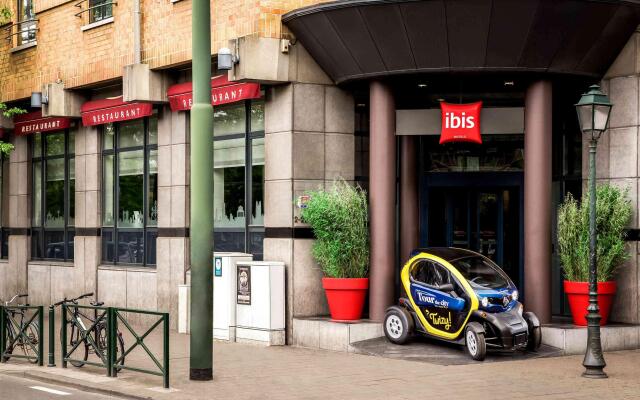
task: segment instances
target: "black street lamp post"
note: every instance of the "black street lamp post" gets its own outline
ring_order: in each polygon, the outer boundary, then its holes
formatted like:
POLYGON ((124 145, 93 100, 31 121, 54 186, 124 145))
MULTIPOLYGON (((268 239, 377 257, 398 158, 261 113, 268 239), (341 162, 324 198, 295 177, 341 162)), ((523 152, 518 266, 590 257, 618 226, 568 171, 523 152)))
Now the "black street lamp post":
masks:
POLYGON ((583 364, 585 370, 581 376, 589 378, 607 378, 604 368, 606 364, 603 356, 600 333, 600 317, 597 299, 597 266, 596 243, 597 239, 596 224, 596 151, 598 139, 607 128, 612 105, 607 97, 600 89, 599 85, 592 85, 587 93, 583 94, 576 106, 581 132, 589 137, 589 226, 589 305, 587 309, 588 313, 586 317, 588 325, 587 347, 583 364))

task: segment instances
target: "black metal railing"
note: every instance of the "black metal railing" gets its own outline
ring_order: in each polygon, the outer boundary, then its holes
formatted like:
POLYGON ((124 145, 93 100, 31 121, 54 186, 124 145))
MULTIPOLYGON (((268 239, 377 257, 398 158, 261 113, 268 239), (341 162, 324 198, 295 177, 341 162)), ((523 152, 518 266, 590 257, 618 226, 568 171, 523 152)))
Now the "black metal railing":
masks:
POLYGON ((6 34, 4 38, 8 41, 13 42, 14 36, 18 35, 23 35, 22 37, 18 36, 17 41, 17 45, 27 44, 36 41, 36 34, 38 30, 37 23, 38 25, 38 19, 30 19, 16 22, 9 25, 4 28, 6 34))
POLYGON ((0 306, 0 362, 5 362, 12 358, 18 358, 25 359, 40 366, 43 366, 43 306, 17 305, 13 306, 0 306))
POLYGON ((93 5, 92 4, 91 0, 81 0, 74 5, 82 10, 74 14, 76 17, 81 18, 85 17, 85 13, 89 13, 88 16, 88 23, 98 22, 105 19, 113 17, 113 6, 117 5, 117 2, 113 1, 106 1, 93 5))

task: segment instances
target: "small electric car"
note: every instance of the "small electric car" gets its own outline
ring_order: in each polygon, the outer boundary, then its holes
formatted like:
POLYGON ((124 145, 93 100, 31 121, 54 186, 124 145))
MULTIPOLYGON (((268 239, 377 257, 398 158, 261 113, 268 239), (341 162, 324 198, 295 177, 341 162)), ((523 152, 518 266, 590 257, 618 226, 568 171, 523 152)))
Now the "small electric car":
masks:
POLYGON ((414 251, 411 258, 401 269, 401 281, 406 297, 401 297, 398 304, 387 309, 384 321, 384 333, 392 343, 405 344, 414 333, 466 346, 467 353, 474 359, 480 361, 485 359, 487 348, 512 351, 522 349, 536 351, 541 345, 541 330, 538 318, 532 312, 523 312, 523 306, 518 300, 518 290, 503 270, 487 257, 469 250, 456 248, 427 248, 414 251))

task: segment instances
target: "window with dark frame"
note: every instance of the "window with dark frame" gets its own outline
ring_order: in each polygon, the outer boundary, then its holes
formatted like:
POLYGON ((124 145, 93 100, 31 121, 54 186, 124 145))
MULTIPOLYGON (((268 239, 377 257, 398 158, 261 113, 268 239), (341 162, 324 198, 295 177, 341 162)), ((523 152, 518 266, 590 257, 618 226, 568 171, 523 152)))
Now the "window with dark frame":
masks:
POLYGON ((74 240, 75 232, 74 228, 75 206, 75 130, 60 131, 33 135, 31 142, 32 168, 32 199, 33 203, 31 244, 33 259, 46 259, 72 261, 74 257, 74 240))
POLYGON ((214 251, 243 252, 253 254, 255 260, 263 260, 264 224, 264 101, 255 100, 214 107, 214 251))
POLYGON ((89 12, 89 23, 97 22, 113 17, 113 1, 109 0, 88 0, 89 12))
POLYGON ((17 37, 17 46, 33 42, 36 40, 36 27, 35 14, 33 0, 17 0, 17 20, 18 25, 17 28, 18 32, 17 37))
POLYGON ((104 125, 102 127, 102 155, 103 169, 102 192, 102 262, 110 264, 125 264, 141 266, 156 266, 157 214, 157 134, 158 116, 156 110, 151 117, 104 125))

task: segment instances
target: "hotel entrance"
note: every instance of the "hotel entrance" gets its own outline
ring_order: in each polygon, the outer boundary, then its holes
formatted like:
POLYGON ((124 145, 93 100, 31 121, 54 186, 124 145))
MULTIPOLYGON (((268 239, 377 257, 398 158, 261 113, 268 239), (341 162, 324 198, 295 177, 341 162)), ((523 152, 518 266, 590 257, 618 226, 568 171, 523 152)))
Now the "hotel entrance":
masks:
POLYGON ((474 174, 467 176, 456 174, 431 175, 424 178, 423 207, 421 207, 423 220, 422 243, 428 246, 448 246, 469 249, 483 254, 501 266, 521 291, 522 257, 522 208, 522 173, 511 173, 504 176, 493 174, 474 174))
POLYGON ((523 261, 524 157, 524 134, 501 134, 484 136, 482 144, 463 143, 439 144, 436 136, 422 136, 421 143, 420 216, 421 220, 420 241, 422 246, 449 246, 469 249, 485 255, 501 266, 522 292, 523 261))

